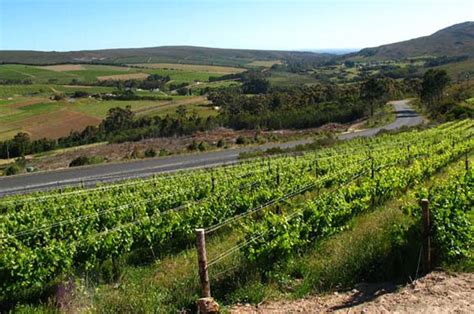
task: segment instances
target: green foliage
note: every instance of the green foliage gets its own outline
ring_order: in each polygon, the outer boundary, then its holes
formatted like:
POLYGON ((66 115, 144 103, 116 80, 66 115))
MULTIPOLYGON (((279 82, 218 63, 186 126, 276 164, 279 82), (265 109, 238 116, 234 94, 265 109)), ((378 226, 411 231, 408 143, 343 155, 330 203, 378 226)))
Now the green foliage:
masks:
POLYGON ((421 98, 423 102, 429 106, 433 106, 437 102, 439 103, 443 97, 443 93, 445 89, 450 81, 450 78, 445 70, 430 69, 424 74, 423 78, 421 94, 421 98))
MULTIPOLYGON (((473 171, 471 170, 464 174, 459 174, 448 182, 444 184, 432 186, 430 189, 421 189, 416 193, 417 199, 427 198, 430 202, 431 219, 432 227, 432 237, 438 263, 443 263, 452 264, 461 260, 473 258, 474 232, 474 220, 472 219, 474 206, 474 178, 473 171)), ((405 208, 419 218, 421 214, 414 207, 405 208)))
MULTIPOLYGON (((249 260, 266 269, 273 267, 273 261, 287 258, 298 252, 316 239, 330 235, 340 230, 353 216, 367 211, 379 204, 398 195, 421 180, 430 176, 453 160, 471 149, 474 141, 464 139, 463 135, 459 134, 455 138, 445 137, 436 144, 432 143, 430 147, 417 146, 418 152, 411 151, 404 162, 400 162, 401 155, 397 153, 374 157, 379 165, 389 164, 389 167, 378 167, 377 174, 373 179, 363 176, 354 183, 340 186, 337 190, 320 196, 314 200, 308 202, 290 215, 268 215, 264 217, 262 222, 248 225, 250 234, 262 235, 245 250, 249 260), (431 158, 411 160, 416 156, 426 156, 432 156, 431 158), (392 164, 397 159, 396 165, 392 164)), ((461 224, 467 219, 459 218, 463 234, 473 229, 461 224)), ((348 171, 354 174, 359 173, 362 169, 355 166, 348 171)), ((448 251, 452 254, 457 254, 459 250, 452 246, 448 251)), ((439 225, 446 229, 445 222, 449 225, 449 221, 442 221, 439 225)), ((454 236, 463 242, 465 237, 458 234, 454 236)), ((344 178, 341 173, 339 179, 344 178)), ((469 204, 472 208, 472 199, 469 204)))
POLYGON ((166 256, 168 252, 179 252, 194 242, 194 230, 197 226, 207 228, 256 207, 309 186, 315 191, 336 188, 335 193, 323 193, 317 198, 308 202, 292 216, 272 214, 265 215, 262 221, 248 221, 245 225, 252 231, 263 232, 263 239, 257 239, 243 252, 254 262, 265 261, 259 267, 270 269, 274 261, 291 256, 295 252, 300 252, 315 240, 342 230, 352 217, 371 208, 371 196, 376 195, 375 204, 381 203, 431 174, 474 145, 474 139, 464 138, 473 125, 472 121, 446 124, 434 129, 381 136, 373 139, 359 139, 298 156, 283 156, 262 160, 255 160, 229 167, 188 172, 171 176, 163 175, 155 178, 89 190, 40 193, 30 196, 16 196, 0 201, 0 292, 0 302, 15 301, 19 294, 44 292, 43 288, 60 276, 70 273, 77 268, 90 270, 108 259, 138 250, 148 249, 155 254, 153 258, 166 256), (349 184, 354 176, 367 170, 370 164, 366 159, 369 148, 377 164, 396 163, 390 167, 379 169, 374 180, 363 176, 355 183, 349 184), (411 156, 424 158, 406 165, 408 156, 393 147, 414 143, 410 150, 411 156), (33 202, 30 197, 37 197, 33 202))
POLYGON ((148 158, 156 157, 157 155, 157 154, 156 150, 152 148, 148 148, 145 152, 145 154, 144 152, 145 157, 150 157, 148 158))
POLYGON ((104 162, 104 158, 99 156, 87 157, 89 156, 79 156, 71 161, 69 165, 69 167, 74 167, 87 165, 98 164, 104 162))
POLYGON ((7 176, 15 175, 20 173, 22 169, 20 166, 15 163, 5 168, 4 173, 7 176))

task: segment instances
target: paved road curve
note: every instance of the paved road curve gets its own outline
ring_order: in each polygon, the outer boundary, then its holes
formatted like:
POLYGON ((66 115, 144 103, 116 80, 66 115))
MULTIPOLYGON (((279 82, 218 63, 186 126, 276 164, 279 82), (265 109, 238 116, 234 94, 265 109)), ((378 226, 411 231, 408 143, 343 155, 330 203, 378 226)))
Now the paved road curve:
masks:
POLYGON ((392 101, 396 115, 395 121, 388 125, 381 127, 369 129, 351 133, 345 133, 340 135, 339 139, 345 140, 363 136, 365 137, 369 136, 373 136, 383 129, 388 130, 394 130, 406 126, 410 127, 415 126, 421 124, 423 120, 421 116, 416 113, 408 104, 409 100, 402 100, 398 101, 392 101))
MULTIPOLYGON (((284 143, 267 144, 256 147, 248 147, 196 154, 171 156, 162 158, 144 160, 122 163, 114 163, 44 172, 0 178, 0 197, 9 194, 22 193, 83 184, 88 187, 100 182, 111 182, 129 178, 146 177, 156 173, 177 171, 187 169, 209 167, 237 162, 240 153, 277 147, 286 148, 302 144, 311 143, 311 139, 306 139, 284 143)), ((383 128, 388 130, 396 129, 402 126, 413 126, 421 123, 422 119, 408 105, 408 100, 394 102, 394 108, 397 113, 396 121, 383 128)), ((349 139, 361 136, 372 136, 382 129, 381 127, 352 133, 340 134, 339 139, 349 139)))

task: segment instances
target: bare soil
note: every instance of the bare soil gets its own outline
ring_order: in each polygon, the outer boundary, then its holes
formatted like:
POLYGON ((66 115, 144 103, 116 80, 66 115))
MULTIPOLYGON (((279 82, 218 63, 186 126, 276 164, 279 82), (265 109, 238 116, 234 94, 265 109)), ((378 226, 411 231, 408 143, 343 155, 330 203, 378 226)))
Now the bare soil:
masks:
POLYGON ((474 273, 467 273, 449 274, 445 272, 435 271, 409 285, 399 288, 390 283, 374 284, 360 284, 352 291, 335 293, 321 296, 312 296, 304 299, 292 301, 278 301, 264 302, 256 306, 247 305, 237 305, 230 308, 230 313, 236 314, 259 313, 325 313, 329 312, 344 313, 474 313, 474 273))

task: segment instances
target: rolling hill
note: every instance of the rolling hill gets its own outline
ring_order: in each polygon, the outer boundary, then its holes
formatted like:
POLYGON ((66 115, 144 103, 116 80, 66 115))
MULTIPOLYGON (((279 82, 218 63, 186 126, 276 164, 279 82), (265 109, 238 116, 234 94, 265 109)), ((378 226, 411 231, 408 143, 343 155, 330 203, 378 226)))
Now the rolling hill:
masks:
POLYGON ((431 56, 435 57, 446 56, 450 57, 461 56, 474 57, 474 22, 463 22, 465 23, 456 24, 438 31, 431 35, 391 44, 384 45, 377 47, 363 49, 356 53, 348 55, 350 57, 364 57, 376 59, 398 59, 411 58, 425 56, 431 56))
POLYGON ((305 58, 312 58, 322 60, 330 58, 333 55, 310 52, 292 51, 255 50, 239 49, 226 49, 188 46, 160 46, 162 47, 98 50, 61 52, 27 51, 0 51, 0 63, 9 63, 32 64, 38 65, 45 64, 74 63, 84 63, 86 62, 116 64, 157 63, 179 63, 236 66, 243 66, 254 61, 264 61, 305 58))

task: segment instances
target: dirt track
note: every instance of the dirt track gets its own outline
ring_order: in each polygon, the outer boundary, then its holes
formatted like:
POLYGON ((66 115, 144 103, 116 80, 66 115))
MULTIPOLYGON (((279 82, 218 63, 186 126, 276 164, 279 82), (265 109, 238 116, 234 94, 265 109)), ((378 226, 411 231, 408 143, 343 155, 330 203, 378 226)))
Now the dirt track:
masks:
POLYGON ((355 290, 321 296, 314 296, 299 300, 293 301, 264 302, 258 306, 240 305, 231 308, 229 312, 234 314, 247 313, 324 313, 328 312, 345 313, 474 313, 474 273, 449 274, 442 272, 433 272, 413 283, 399 289, 390 284, 366 284, 357 286, 355 290))

